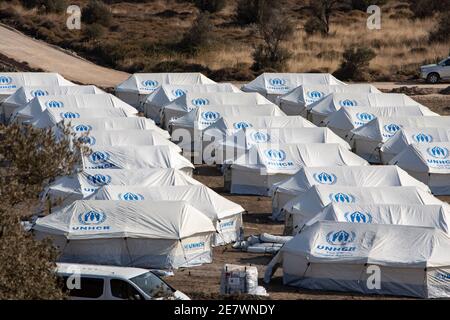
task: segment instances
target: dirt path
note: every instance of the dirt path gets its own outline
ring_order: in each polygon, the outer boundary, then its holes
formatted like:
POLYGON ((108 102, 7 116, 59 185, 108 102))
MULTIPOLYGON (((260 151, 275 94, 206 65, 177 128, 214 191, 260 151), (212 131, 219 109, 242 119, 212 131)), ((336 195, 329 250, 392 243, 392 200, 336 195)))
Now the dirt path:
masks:
POLYGON ((0 25, 0 53, 19 62, 27 62, 30 67, 59 73, 67 79, 73 81, 85 84, 91 84, 103 87, 113 87, 123 81, 129 76, 127 73, 110 69, 96 65, 88 61, 50 45, 42 41, 36 40, 21 33, 13 29, 0 25))

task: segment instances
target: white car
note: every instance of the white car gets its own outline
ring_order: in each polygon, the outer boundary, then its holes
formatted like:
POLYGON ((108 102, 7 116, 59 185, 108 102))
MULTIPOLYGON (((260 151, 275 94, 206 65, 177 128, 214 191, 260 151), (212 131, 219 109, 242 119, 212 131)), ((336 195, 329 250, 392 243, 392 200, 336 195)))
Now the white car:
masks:
POLYGON ((422 79, 426 79, 427 82, 432 83, 437 83, 442 80, 450 80, 450 57, 447 57, 447 58, 443 60, 437 64, 433 64, 425 65, 420 67, 421 73, 421 77, 422 79))
POLYGON ((190 300, 188 296, 181 292, 174 289, 153 272, 146 269, 125 267, 65 263, 57 263, 56 273, 64 282, 64 289, 68 291, 70 299, 81 300, 160 300, 164 299, 179 300, 190 300))

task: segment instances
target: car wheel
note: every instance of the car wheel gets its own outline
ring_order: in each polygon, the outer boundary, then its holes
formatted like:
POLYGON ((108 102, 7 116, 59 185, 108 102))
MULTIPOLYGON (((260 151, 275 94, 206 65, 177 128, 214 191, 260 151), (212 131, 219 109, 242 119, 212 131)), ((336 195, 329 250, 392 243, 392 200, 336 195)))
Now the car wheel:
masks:
POLYGON ((438 83, 440 78, 439 75, 440 74, 434 73, 430 73, 427 77, 427 82, 430 83, 434 84, 438 83))

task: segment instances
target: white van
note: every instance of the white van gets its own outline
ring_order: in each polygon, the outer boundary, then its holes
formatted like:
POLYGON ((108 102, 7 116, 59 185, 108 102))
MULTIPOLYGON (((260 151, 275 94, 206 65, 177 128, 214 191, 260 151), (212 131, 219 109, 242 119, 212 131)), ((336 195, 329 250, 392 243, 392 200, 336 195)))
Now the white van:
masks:
POLYGON ((56 273, 64 282, 64 289, 68 291, 70 299, 83 300, 160 300, 164 299, 183 300, 189 300, 189 297, 183 293, 174 289, 153 272, 146 269, 125 267, 65 263, 57 263, 56 273))

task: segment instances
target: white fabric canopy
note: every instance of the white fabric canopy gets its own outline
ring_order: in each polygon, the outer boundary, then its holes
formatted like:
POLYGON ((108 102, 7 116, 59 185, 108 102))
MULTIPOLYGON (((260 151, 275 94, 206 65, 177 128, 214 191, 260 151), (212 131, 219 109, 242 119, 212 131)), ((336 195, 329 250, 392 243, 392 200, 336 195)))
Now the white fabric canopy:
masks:
POLYGON ((92 130, 87 133, 78 133, 79 141, 88 146, 89 147, 94 146, 154 146, 163 145, 168 146, 171 152, 181 153, 181 148, 156 132, 151 130, 124 130, 102 131, 96 131, 92 130))
POLYGON ((380 150, 382 163, 387 163, 394 157, 405 149, 409 145, 413 143, 421 143, 444 142, 450 142, 450 129, 446 128, 405 128, 398 131, 385 143, 383 145, 380 150))
POLYGON ((64 120, 64 125, 70 125, 71 129, 77 134, 81 133, 85 133, 89 131, 104 131, 127 130, 149 130, 154 131, 168 139, 170 138, 170 134, 166 131, 156 126, 152 120, 142 117, 129 117, 125 118, 95 118, 73 119, 64 120))
POLYGON ((241 116, 237 117, 223 116, 213 124, 203 131, 204 139, 208 139, 208 141, 212 141, 215 137, 219 136, 223 137, 231 135, 244 128, 260 128, 265 129, 269 128, 306 127, 316 127, 316 126, 301 116, 278 116, 274 117, 270 116, 241 116), (209 135, 209 139, 205 137, 209 135))
POLYGON ((115 108, 95 108, 91 109, 85 108, 64 108, 64 111, 57 108, 47 108, 34 118, 23 122, 28 123, 34 126, 40 128, 49 128, 53 127, 58 124, 64 120, 70 121, 75 119, 84 120, 99 118, 126 118, 128 117, 126 113, 123 109, 115 108))
POLYGON ((30 120, 32 121, 39 117, 41 113, 47 109, 53 109, 62 112, 67 110, 82 109, 86 109, 89 111, 97 109, 118 109, 123 111, 128 116, 135 116, 138 112, 137 110, 114 96, 110 94, 79 94, 75 95, 43 96, 34 98, 27 104, 16 111, 11 120, 21 122, 30 120))
POLYGON ((272 198, 272 219, 277 220, 284 218, 280 213, 280 211, 286 203, 298 195, 306 191, 315 185, 322 185, 372 187, 399 186, 414 186, 426 192, 430 192, 428 186, 412 177, 406 172, 397 166, 390 166, 344 166, 322 167, 305 167, 299 170, 296 174, 289 178, 273 185, 270 191, 272 198))
POLYGON ((288 93, 277 98, 277 103, 284 112, 288 115, 300 115, 306 117, 307 115, 307 106, 324 98, 328 95, 335 92, 348 93, 381 93, 375 86, 368 84, 350 84, 346 85, 308 84, 303 84, 288 93))
POLYGON ((275 101, 277 96, 285 94, 299 86, 305 84, 310 84, 317 85, 315 84, 328 85, 345 85, 345 84, 328 73, 263 73, 252 81, 244 85, 241 89, 247 92, 259 92, 268 98, 272 101, 275 101))
POLYGON ((443 202, 431 194, 416 187, 404 186, 406 187, 393 187, 389 186, 377 187, 365 187, 322 185, 316 185, 287 202, 283 209, 287 221, 286 226, 292 226, 294 232, 301 230, 306 222, 313 218, 322 211, 325 207, 331 203, 351 203, 360 204, 364 203, 383 204, 442 204, 443 202))
POLYGON ((313 123, 318 124, 322 122, 326 117, 342 108, 373 107, 398 107, 419 106, 426 112, 431 112, 428 108, 417 102, 405 94, 387 93, 359 93, 346 92, 342 93, 334 93, 330 94, 321 100, 311 104, 307 108, 311 119, 313 123))
MULTIPOLYGON (((275 144, 300 143, 304 144, 311 143, 335 143, 339 144, 344 148, 349 150, 351 149, 348 143, 327 128, 312 127, 308 128, 278 128, 260 129, 248 128, 240 130, 233 135, 227 137, 223 140, 215 143, 213 157, 215 162, 219 164, 226 163, 232 163, 234 159, 256 144, 275 144)), ((212 159, 207 159, 208 164, 212 162, 212 159)))
POLYGON ((218 83, 216 84, 206 84, 184 85, 173 85, 163 84, 153 94, 149 95, 144 104, 144 115, 153 119, 159 122, 160 120, 160 114, 162 107, 168 104, 187 93, 200 93, 223 92, 241 92, 238 88, 229 83, 218 83))
MULTIPOLYGON (((189 112, 198 108, 202 108, 203 106, 218 105, 226 105, 230 106, 237 105, 249 106, 256 105, 271 105, 272 103, 261 95, 257 93, 231 92, 217 92, 215 93, 188 93, 180 97, 163 107, 161 113, 161 123, 166 127, 168 127, 169 122, 185 115, 189 112)), ((285 114, 280 111, 280 114, 285 114)), ((274 105, 277 109, 278 106, 274 105)))
POLYGON ((433 142, 431 143, 417 143, 411 144, 389 162, 390 163, 398 165, 414 177, 428 185, 433 193, 439 195, 450 195, 450 159, 449 154, 450 146, 450 142, 433 142))
POLYGON ((184 201, 143 201, 137 202, 121 201, 79 200, 59 211, 37 220, 33 228, 38 239, 47 236, 51 236, 61 252, 60 262, 69 262, 153 267, 158 268, 177 268, 181 266, 191 266, 211 261, 210 239, 215 231, 212 221, 205 215, 184 201))
POLYGON ((154 186, 150 187, 138 186, 113 186, 109 185, 101 188, 88 199, 97 200, 113 200, 138 201, 150 200, 155 201, 163 200, 172 201, 185 201, 210 218, 214 223, 219 234, 214 237, 213 245, 220 245, 239 240, 240 232, 242 225, 242 214, 244 210, 241 206, 223 197, 204 185, 197 185, 173 186, 154 186))
POLYGON ((105 92, 93 85, 79 86, 71 85, 73 86, 24 86, 19 89, 5 100, 2 105, 5 115, 5 119, 8 120, 15 112, 19 108, 25 106, 29 102, 36 97, 51 96, 71 95, 88 94, 105 94, 105 92))
POLYGON ((215 82, 200 73, 135 73, 126 80, 118 85, 115 89, 116 96, 135 107, 141 108, 147 97, 151 94, 163 84, 183 85, 206 84, 214 84, 215 82))
POLYGON ((323 125, 327 126, 344 139, 349 139, 351 135, 350 131, 360 127, 378 117, 382 117, 386 118, 391 117, 418 116, 438 116, 438 114, 432 112, 427 108, 419 106, 409 106, 407 107, 363 107, 353 108, 349 107, 341 108, 337 111, 332 113, 323 121, 323 125))
POLYGON ((13 94, 20 88, 24 86, 46 86, 50 87, 63 86, 74 86, 75 84, 63 78, 60 74, 56 73, 36 72, 2 72, 0 75, 0 103, 9 96, 13 94))
POLYGON ((129 146, 111 147, 93 146, 89 148, 92 152, 88 155, 82 155, 83 169, 130 169, 153 168, 173 168, 181 170, 191 175, 194 167, 188 160, 179 154, 170 150, 168 146, 129 146))
POLYGON ((268 195, 268 191, 274 183, 281 181, 294 174, 303 167, 322 166, 369 165, 366 161, 356 155, 345 148, 338 144, 322 143, 309 143, 307 144, 258 144, 249 149, 241 156, 236 159, 231 166, 231 174, 225 174, 225 181, 231 182, 231 193, 252 194, 268 195))
POLYGON ((383 204, 365 203, 359 204, 337 203, 331 203, 320 213, 315 217, 306 223, 306 225, 311 225, 318 221, 324 221, 347 222, 365 224, 378 224, 405 225, 426 227, 438 229, 449 235, 450 217, 450 206, 446 203, 439 205, 405 204, 383 204))
POLYGON ((365 125, 352 130, 351 139, 354 143, 355 152, 359 155, 372 162, 376 163, 380 162, 379 148, 395 134, 399 129, 411 127, 415 128, 438 127, 450 127, 450 116, 405 116, 403 117, 378 117, 365 125))
POLYGON ((275 258, 271 265, 281 261, 283 269, 283 284, 315 290, 354 292, 366 294, 382 294, 399 295, 426 298, 437 298, 450 297, 450 290, 448 284, 448 277, 450 269, 450 240, 449 236, 440 231, 432 228, 377 224, 360 224, 337 222, 318 222, 303 231, 282 247, 280 254, 275 258), (381 279, 380 288, 375 290, 367 287, 368 278, 372 273, 366 272, 368 267, 376 264, 380 269, 381 279))
POLYGON ((59 177, 47 187, 42 197, 44 199, 49 198, 53 202, 57 201, 62 202, 62 205, 69 204, 74 201, 83 199, 93 194, 102 186, 133 186, 152 187, 156 186, 160 187, 167 186, 190 185, 200 185, 201 183, 179 170, 171 168, 162 169, 160 168, 146 168, 144 169, 99 169, 85 170, 79 173, 69 176, 59 177))

